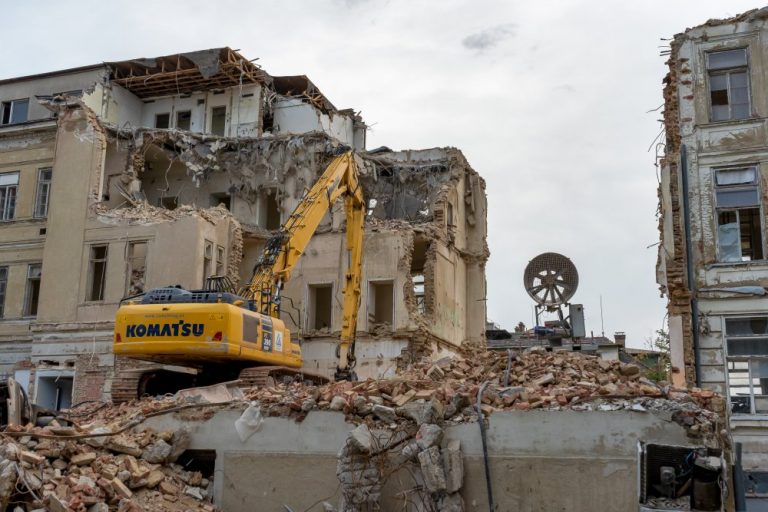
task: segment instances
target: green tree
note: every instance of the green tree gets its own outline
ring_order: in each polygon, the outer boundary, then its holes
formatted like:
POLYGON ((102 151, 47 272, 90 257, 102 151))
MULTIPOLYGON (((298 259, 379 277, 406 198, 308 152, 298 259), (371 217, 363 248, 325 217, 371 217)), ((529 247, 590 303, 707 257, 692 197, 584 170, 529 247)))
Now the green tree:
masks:
POLYGON ((670 347, 669 333, 664 329, 660 329, 655 332, 655 337, 646 339, 646 343, 649 349, 656 353, 645 354, 639 357, 640 361, 646 368, 646 376, 650 379, 656 381, 669 381, 671 368, 670 347))

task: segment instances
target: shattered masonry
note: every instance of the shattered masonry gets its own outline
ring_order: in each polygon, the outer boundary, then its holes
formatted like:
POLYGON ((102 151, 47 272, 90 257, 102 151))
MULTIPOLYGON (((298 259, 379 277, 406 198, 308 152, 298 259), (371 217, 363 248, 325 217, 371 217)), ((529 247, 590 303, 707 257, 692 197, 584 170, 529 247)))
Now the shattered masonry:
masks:
MULTIPOLYGON (((577 435, 586 435, 599 445, 618 444, 633 452, 640 432, 617 432, 619 418, 658 418, 690 443, 730 458, 729 441, 722 428, 725 399, 709 390, 662 387, 644 378, 639 367, 571 352, 549 353, 539 348, 513 354, 509 368, 507 354, 477 350, 461 356, 422 361, 399 373, 397 379, 333 383, 317 386, 294 383, 243 389, 222 385, 186 390, 175 395, 114 405, 91 403, 75 407, 61 416, 74 422, 73 426, 15 426, 1 434, 0 473, 6 476, 0 488, 0 507, 10 500, 26 503, 28 509, 45 503, 51 510, 111 504, 128 511, 130 503, 151 510, 214 510, 211 498, 224 510, 251 510, 242 497, 247 490, 224 486, 224 481, 253 478, 221 453, 213 469, 184 469, 183 452, 199 443, 233 443, 251 470, 275 471, 260 465, 258 445, 274 451, 282 437, 264 423, 280 419, 286 430, 314 421, 311 415, 338 412, 343 431, 338 454, 328 453, 325 458, 335 460, 335 482, 323 487, 317 477, 302 479, 316 470, 304 459, 297 469, 280 458, 287 472, 304 471, 294 480, 306 483, 300 490, 285 482, 273 491, 295 504, 299 493, 310 503, 323 498, 325 510, 360 512, 370 510, 433 510, 461 512, 469 509, 484 481, 476 456, 467 457, 465 442, 474 438, 478 419, 477 402, 482 382, 489 383, 480 398, 482 414, 493 423, 499 414, 509 419, 518 415, 556 415, 576 412, 586 416, 601 415, 605 430, 584 433, 572 432, 568 443, 551 443, 561 457, 577 435), (204 427, 221 416, 227 418, 220 432, 204 427), (626 443, 605 441, 604 437, 628 436, 626 443), (184 425, 175 431, 168 425, 184 425), (505 383, 507 368, 511 385, 505 383)), ((598 454, 589 454, 586 460, 604 479, 619 474, 618 483, 627 477, 617 467, 632 468, 637 463, 628 457, 602 460, 598 454)), ((503 492, 510 479, 500 464, 495 471, 497 497, 504 511, 520 496, 503 492)), ((572 510, 593 510, 593 492, 568 497, 572 510)), ((539 463, 552 470, 572 463, 571 456, 552 459, 539 463)), ((535 502, 546 503, 552 493, 528 493, 535 502)), ((524 467, 533 472, 537 457, 523 457, 524 467)), ((494 459, 511 464, 509 456, 494 452, 494 459)), ((635 486, 630 485, 629 502, 637 500, 635 486)), ((531 433, 516 432, 511 439, 531 433)), ((660 440, 661 432, 650 434, 660 440)))

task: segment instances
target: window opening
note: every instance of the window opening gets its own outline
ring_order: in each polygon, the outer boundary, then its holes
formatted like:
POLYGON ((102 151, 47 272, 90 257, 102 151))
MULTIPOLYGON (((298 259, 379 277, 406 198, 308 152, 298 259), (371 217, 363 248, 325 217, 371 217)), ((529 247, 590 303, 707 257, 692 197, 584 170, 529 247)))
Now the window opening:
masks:
POLYGON ((707 67, 709 75, 709 81, 711 112, 711 121, 718 121, 744 119, 750 117, 750 100, 747 49, 740 49, 707 53, 707 67))
POLYGON ((225 132, 226 120, 226 106, 221 106, 219 107, 213 107, 211 110, 211 134, 222 136, 224 136, 225 132))
POLYGON ((760 260, 764 258, 761 216, 761 203, 757 170, 754 165, 746 168, 715 169, 715 191, 717 211, 718 261, 729 262, 760 260))
POLYGON ((41 280, 41 264, 30 264, 28 267, 28 271, 25 294, 25 299, 24 316, 32 317, 37 315, 41 280))
POLYGON ((175 196, 171 196, 169 197, 161 197, 159 200, 159 206, 169 210, 175 210, 178 205, 178 198, 175 196))
POLYGON ((4 306, 6 294, 8 277, 8 268, 8 266, 0 267, 0 318, 4 318, 4 306))
POLYGON ((56 410, 69 409, 72 404, 73 377, 66 376, 40 376, 37 381, 37 391, 36 404, 48 410, 56 410))
POLYGON ((19 174, 18 172, 13 172, 11 173, 4 173, 0 174, 0 220, 6 221, 15 219, 15 211, 19 174))
POLYGON ((223 246, 217 245, 216 248, 216 274, 214 275, 220 276, 224 276, 226 272, 225 269, 225 250, 223 246))
POLYGON ((369 328, 377 326, 387 326, 392 327, 394 324, 394 287, 392 281, 377 281, 375 282, 369 282, 368 299, 368 316, 369 328))
POLYGON ((428 241, 420 237, 414 238, 414 244, 411 257, 411 277, 413 285, 413 291, 418 312, 422 315, 426 313, 425 296, 425 284, 426 286, 424 271, 426 263, 426 255, 430 245, 428 241))
POLYGON ((309 285, 308 323, 309 329, 316 330, 330 330, 332 318, 332 292, 333 288, 332 284, 319 284, 315 285, 309 285))
POLYGON ((162 113, 160 114, 156 114, 155 119, 155 128, 162 129, 168 129, 170 122, 170 113, 162 113))
POLYGON ((148 245, 146 241, 139 241, 135 242, 130 242, 128 246, 127 271, 127 275, 126 296, 132 296, 144 292, 146 288, 146 261, 148 245))
POLYGON ((231 211, 231 195, 224 193, 219 193, 217 194, 211 194, 210 199, 210 206, 213 207, 220 206, 218 205, 223 204, 226 209, 231 211))
POLYGON ((726 318, 726 339, 728 383, 728 394, 732 414, 768 414, 768 317, 753 317, 751 318, 726 318))
POLYGON ((207 278, 212 275, 213 267, 213 242, 206 240, 205 239, 204 246, 203 276, 203 285, 205 285, 207 278))
POLYGON ((184 111, 178 111, 176 114, 176 128, 180 130, 187 130, 187 131, 191 130, 191 110, 186 110, 184 111))
POLYGON ((94 245, 90 247, 89 274, 89 281, 87 301, 100 301, 104 300, 104 296, 106 272, 108 245, 94 245))
POLYGON ((21 99, 4 102, 2 104, 2 121, 0 124, 6 125, 7 124, 13 124, 25 122, 28 120, 28 110, 29 102, 28 97, 24 99, 21 99))
POLYGON ((38 175, 38 180, 34 216, 37 218, 47 218, 50 195, 52 168, 44 168, 39 170, 38 175))

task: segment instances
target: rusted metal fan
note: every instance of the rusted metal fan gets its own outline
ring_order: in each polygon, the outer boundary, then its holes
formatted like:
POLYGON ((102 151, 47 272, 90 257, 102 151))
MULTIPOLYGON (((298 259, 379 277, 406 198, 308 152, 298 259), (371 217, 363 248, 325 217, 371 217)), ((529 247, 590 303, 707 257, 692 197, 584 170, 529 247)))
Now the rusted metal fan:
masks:
POLYGON ((524 273, 524 286, 530 297, 541 306, 548 308, 553 308, 567 303, 576 291, 578 284, 578 274, 575 266, 569 258, 557 253, 548 252, 539 255, 529 262, 524 273))

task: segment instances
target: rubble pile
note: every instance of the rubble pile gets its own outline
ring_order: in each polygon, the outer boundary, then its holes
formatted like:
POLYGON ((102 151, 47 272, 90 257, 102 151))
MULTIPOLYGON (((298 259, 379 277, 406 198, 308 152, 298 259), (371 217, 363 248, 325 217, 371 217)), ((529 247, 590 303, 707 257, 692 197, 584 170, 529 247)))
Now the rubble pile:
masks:
POLYGON ((675 421, 685 427, 691 438, 703 438, 719 433, 720 417, 725 411, 725 399, 709 390, 676 388, 656 383, 644 377, 639 366, 571 352, 548 352, 534 348, 521 353, 512 354, 481 351, 462 357, 447 357, 434 362, 422 362, 403 372, 396 379, 332 383, 317 387, 295 383, 245 390, 246 399, 260 403, 266 415, 281 416, 293 415, 300 420, 312 409, 330 409, 344 412, 352 422, 395 428, 400 421, 412 421, 419 425, 426 423, 460 423, 477 421, 477 396, 482 382, 489 382, 481 399, 481 409, 484 415, 510 410, 525 411, 536 409, 557 410, 607 411, 625 409, 639 411, 665 411, 675 421))
POLYGON ((198 472, 189 472, 174 463, 190 444, 187 431, 156 432, 141 425, 146 418, 170 413, 187 422, 204 421, 221 409, 245 410, 235 427, 244 442, 263 416, 291 417, 300 422, 312 410, 332 410, 344 413, 349 422, 356 424, 338 457, 338 471, 345 511, 367 510, 380 502, 382 484, 400 469, 414 480, 414 496, 402 496, 403 500, 421 499, 425 510, 464 510, 459 493, 463 478, 461 448, 455 441, 443 438, 443 428, 457 423, 478 422, 479 412, 485 417, 501 411, 558 410, 595 411, 625 410, 661 414, 683 426, 690 437, 709 447, 725 446, 720 415, 724 413, 725 399, 708 390, 680 389, 646 380, 639 367, 571 352, 548 352, 534 348, 519 353, 477 352, 412 365, 393 379, 327 383, 319 386, 294 381, 219 393, 206 387, 161 397, 148 397, 118 405, 88 403, 62 415, 67 421, 53 422, 47 426, 9 426, 0 435, 0 511, 9 503, 17 504, 16 512, 39 510, 69 511, 190 510, 215 510, 211 503, 212 483, 198 472))
POLYGON ((0 509, 21 512, 41 511, 65 512, 74 511, 91 512, 157 510, 214 512, 215 508, 211 503, 212 483, 199 472, 186 471, 174 463, 188 446, 190 436, 183 430, 173 432, 135 431, 129 428, 135 421, 122 425, 117 423, 96 425, 62 426, 55 420, 46 427, 24 426, 10 426, 0 436, 0 509))

